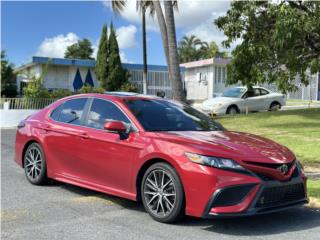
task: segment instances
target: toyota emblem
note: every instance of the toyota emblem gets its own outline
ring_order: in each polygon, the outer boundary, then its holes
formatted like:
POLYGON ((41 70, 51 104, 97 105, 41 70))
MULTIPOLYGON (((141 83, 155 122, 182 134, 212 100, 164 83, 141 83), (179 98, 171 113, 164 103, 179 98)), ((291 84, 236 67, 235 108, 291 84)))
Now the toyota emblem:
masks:
POLYGON ((288 170, 288 166, 285 164, 281 165, 281 166, 277 168, 283 175, 287 174, 288 170))

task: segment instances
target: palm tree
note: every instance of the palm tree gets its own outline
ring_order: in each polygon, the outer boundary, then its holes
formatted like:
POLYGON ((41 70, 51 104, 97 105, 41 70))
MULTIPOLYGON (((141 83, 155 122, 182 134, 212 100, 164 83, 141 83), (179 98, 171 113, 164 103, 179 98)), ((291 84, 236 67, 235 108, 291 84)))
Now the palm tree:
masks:
MULTIPOLYGON (((173 8, 177 8, 177 1, 164 1, 164 14, 159 0, 146 1, 148 0, 141 0, 141 6, 146 9, 146 6, 153 10, 151 11, 156 13, 162 37, 162 40, 170 77, 172 87, 173 97, 176 100, 185 102, 185 95, 181 78, 177 45, 176 36, 174 16, 173 8)), ((112 0, 112 6, 113 10, 117 13, 121 12, 126 5, 126 1, 121 1, 112 0)), ((146 70, 146 61, 145 64, 144 70, 146 70)), ((145 33, 143 38, 145 42, 145 33)), ((146 52, 144 52, 144 56, 146 56, 146 52)), ((146 60, 146 57, 143 59, 146 60)), ((146 46, 144 49, 146 50, 146 46)), ((145 22, 145 20, 142 21, 145 22)))
MULTIPOLYGON (((154 12, 153 3, 152 1, 144 0, 137 0, 137 10, 139 10, 142 16, 142 32, 143 52, 143 94, 147 94, 147 55, 146 34, 146 25, 145 18, 146 10, 149 9, 149 12, 150 16, 154 16, 154 12)), ((123 11, 123 9, 126 5, 126 1, 118 0, 113 0, 112 3, 112 8, 114 12, 118 14, 123 11)))
POLYGON ((149 15, 153 17, 155 13, 154 10, 153 2, 152 1, 142 0, 137 0, 137 10, 139 10, 142 16, 142 32, 143 52, 143 93, 147 95, 147 54, 146 35, 146 24, 145 19, 146 9, 149 9, 149 15))
POLYGON ((161 6, 160 1, 156 0, 153 0, 153 3, 157 17, 159 26, 161 32, 164 49, 167 61, 172 88, 173 98, 176 100, 184 102, 186 100, 181 77, 180 70, 178 52, 175 27, 174 13, 173 9, 177 6, 177 1, 163 1, 164 9, 164 13, 161 6))
POLYGON ((201 49, 205 49, 210 46, 206 46, 207 43, 202 41, 194 35, 189 36, 191 37, 185 36, 179 41, 178 47, 178 51, 180 62, 188 62, 196 60, 198 60, 199 56, 199 50, 201 49))

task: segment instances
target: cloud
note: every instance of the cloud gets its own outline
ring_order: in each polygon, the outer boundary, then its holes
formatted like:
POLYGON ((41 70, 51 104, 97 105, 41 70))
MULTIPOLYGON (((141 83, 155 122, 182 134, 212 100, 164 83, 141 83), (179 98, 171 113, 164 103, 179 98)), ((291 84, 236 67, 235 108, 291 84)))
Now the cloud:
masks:
MULTIPOLYGON (((221 47, 221 42, 226 39, 224 35, 214 24, 214 20, 220 16, 224 15, 230 7, 231 0, 212 1, 204 0, 191 1, 189 0, 178 0, 178 9, 175 13, 175 21, 176 27, 182 31, 182 33, 189 36, 189 35, 193 34, 197 36, 202 40, 207 41, 214 41, 221 47)), ((127 2, 127 6, 123 10, 121 16, 128 21, 141 25, 141 17, 136 8, 136 1, 131 0, 127 2)), ((147 29, 150 30, 159 31, 156 16, 153 18, 147 17, 147 29)), ((104 1, 103 3, 106 8, 112 9, 111 6, 110 1, 104 1)))
POLYGON ((123 26, 117 29, 116 29, 118 44, 119 44, 119 48, 122 49, 135 47, 137 46, 137 42, 135 38, 135 35, 137 31, 137 28, 133 25, 129 25, 127 26, 123 26))
MULTIPOLYGON (((123 18, 130 22, 135 23, 141 24, 141 16, 136 7, 136 1, 134 0, 130 0, 126 2, 126 6, 120 14, 122 18, 123 18)), ((158 31, 158 29, 157 22, 147 14, 146 21, 147 30, 153 30, 158 31)), ((109 1, 104 1, 102 2, 105 7, 112 11, 111 2, 109 1)))
MULTIPOLYGON (((218 16, 227 11, 230 5, 230 1, 217 1, 199 0, 195 1, 185 0, 178 0, 178 9, 175 13, 175 22, 177 27, 186 28, 192 28, 213 17, 214 16, 218 16)), ((136 8, 136 1, 132 0, 128 1, 126 6, 121 13, 122 17, 130 22, 141 23, 141 17, 139 13, 136 8)), ((158 30, 158 26, 156 20, 156 15, 154 19, 150 17, 147 17, 147 27, 152 30, 158 30)), ((112 10, 110 1, 103 1, 103 5, 108 8, 112 10)))
POLYGON ((35 55, 39 56, 52 57, 64 57, 64 54, 68 46, 69 46, 77 42, 80 38, 74 33, 71 32, 65 35, 61 34, 51 38, 45 38, 44 40, 39 46, 35 55))
POLYGON ((134 62, 129 60, 126 55, 123 51, 120 51, 120 56, 122 64, 123 63, 136 63, 134 62))

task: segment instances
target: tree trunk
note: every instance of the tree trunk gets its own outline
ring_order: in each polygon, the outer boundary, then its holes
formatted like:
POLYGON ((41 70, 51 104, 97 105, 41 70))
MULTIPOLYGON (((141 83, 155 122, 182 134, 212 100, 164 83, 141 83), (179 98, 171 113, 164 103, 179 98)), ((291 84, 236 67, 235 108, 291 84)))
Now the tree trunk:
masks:
POLYGON ((145 14, 146 10, 144 6, 142 9, 142 31, 143 49, 143 94, 147 94, 147 53, 146 36, 146 29, 145 14))
MULTIPOLYGON (((160 30, 162 38, 163 45, 167 63, 170 76, 171 72, 169 68, 170 64, 169 54, 169 50, 167 34, 167 29, 165 20, 159 0, 155 0, 151 1, 153 2, 160 30)), ((171 79, 171 76, 170 77, 171 79)))
POLYGON ((172 1, 164 1, 164 5, 165 15, 166 22, 167 36, 169 51, 169 68, 171 71, 171 83, 173 95, 173 99, 179 101, 185 102, 186 100, 181 77, 177 47, 176 37, 175 22, 174 18, 173 5, 172 1))

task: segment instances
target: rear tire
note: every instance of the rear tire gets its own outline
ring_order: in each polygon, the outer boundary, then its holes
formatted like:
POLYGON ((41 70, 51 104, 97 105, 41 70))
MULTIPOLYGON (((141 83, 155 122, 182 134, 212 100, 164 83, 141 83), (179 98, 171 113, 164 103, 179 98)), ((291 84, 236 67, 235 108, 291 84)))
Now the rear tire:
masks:
POLYGON ((273 102, 270 106, 269 110, 272 111, 277 111, 281 108, 281 104, 277 102, 273 102))
POLYGON ((41 146, 37 143, 34 143, 30 144, 25 152, 24 157, 24 169, 27 180, 31 183, 35 185, 42 185, 46 183, 48 179, 47 176, 47 170, 45 156, 41 146))
POLYGON ((157 221, 164 223, 170 223, 175 222, 179 220, 183 217, 185 209, 185 203, 183 187, 181 183, 180 179, 176 171, 168 164, 160 162, 161 163, 156 163, 150 166, 145 173, 141 185, 141 196, 144 207, 151 217, 157 221))

